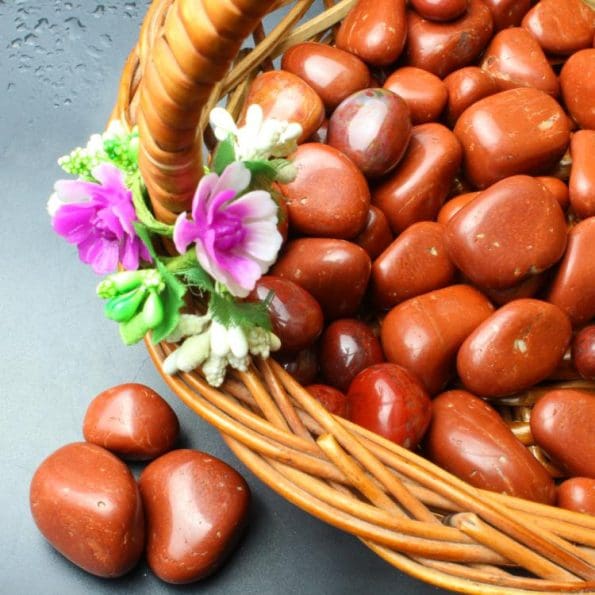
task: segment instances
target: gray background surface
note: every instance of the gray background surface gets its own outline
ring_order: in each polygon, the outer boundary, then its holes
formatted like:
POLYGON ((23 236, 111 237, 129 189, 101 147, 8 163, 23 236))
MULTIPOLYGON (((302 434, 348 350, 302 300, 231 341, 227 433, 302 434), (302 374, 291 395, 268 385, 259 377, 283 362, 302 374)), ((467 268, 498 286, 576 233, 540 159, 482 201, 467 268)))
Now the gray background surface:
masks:
POLYGON ((62 177, 55 158, 86 142, 91 133, 102 130, 113 105, 121 67, 136 38, 148 1, 0 0, 0 203, 2 210, 0 241, 1 266, 0 347, 1 384, 0 433, 0 594, 167 593, 185 592, 233 594, 276 593, 350 594, 399 592, 418 595, 443 592, 398 573, 353 538, 300 511, 263 485, 234 458, 215 431, 186 409, 162 383, 142 346, 127 349, 119 341, 116 325, 103 319, 100 301, 95 296, 96 275, 78 261, 75 249, 53 233, 44 207, 55 179, 62 177), (88 402, 98 393, 114 384, 137 381, 155 388, 173 405, 179 416, 183 433, 180 445, 207 451, 235 466, 247 479, 254 493, 251 520, 245 538, 227 565, 209 580, 184 587, 167 586, 152 575, 143 562, 126 577, 111 581, 97 579, 73 566, 46 543, 33 524, 28 507, 28 484, 37 465, 59 446, 82 439, 81 424, 88 402))

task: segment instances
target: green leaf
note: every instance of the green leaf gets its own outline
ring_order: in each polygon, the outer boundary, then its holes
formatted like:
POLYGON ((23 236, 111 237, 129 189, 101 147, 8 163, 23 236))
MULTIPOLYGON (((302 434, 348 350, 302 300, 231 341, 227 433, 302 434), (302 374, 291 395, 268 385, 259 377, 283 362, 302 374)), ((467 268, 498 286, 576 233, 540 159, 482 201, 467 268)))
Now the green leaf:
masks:
MULTIPOLYGON (((273 182, 276 178, 277 174, 277 170, 275 166, 275 162, 266 160, 254 160, 252 161, 245 161, 243 162, 245 166, 252 174, 255 178, 268 180, 269 183, 273 182)), ((283 161, 282 159, 277 161, 283 161)))
POLYGON ((221 175, 225 168, 236 160, 234 144, 231 135, 225 140, 220 142, 217 147, 213 156, 211 167, 214 172, 218 175, 221 175))
POLYGON ((183 277, 186 282, 186 285, 196 288, 204 292, 215 292, 215 287, 213 281, 210 275, 197 263, 196 265, 175 272, 177 275, 183 277))
POLYGON ((170 272, 162 262, 156 259, 157 268, 161 274, 166 286, 159 296, 163 305, 163 317, 160 323, 153 328, 152 341, 155 344, 163 340, 173 332, 177 325, 180 317, 180 309, 184 306, 184 302, 183 298, 186 292, 186 288, 184 284, 176 278, 174 274, 170 272))
MULTIPOLYGON (((161 222, 156 219, 148 208, 145 196, 144 186, 139 175, 133 177, 131 187, 134 206, 138 220, 149 232, 168 237, 173 237, 173 226, 161 222)), ((138 236, 138 228, 137 233, 138 236)))
POLYGON ((271 323, 269 314, 267 310, 268 302, 237 302, 231 297, 224 296, 213 292, 210 297, 209 308, 214 319, 227 327, 233 326, 248 327, 258 326, 271 331, 271 323))

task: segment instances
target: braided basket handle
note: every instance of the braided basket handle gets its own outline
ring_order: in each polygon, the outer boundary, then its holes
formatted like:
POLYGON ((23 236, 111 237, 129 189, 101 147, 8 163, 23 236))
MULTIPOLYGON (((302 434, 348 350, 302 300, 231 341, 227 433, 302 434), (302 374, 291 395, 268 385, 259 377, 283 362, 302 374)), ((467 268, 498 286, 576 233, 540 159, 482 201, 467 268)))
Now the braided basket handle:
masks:
POLYGON ((197 130, 202 111, 214 87, 226 74, 243 41, 277 2, 273 0, 154 0, 144 22, 137 51, 140 56, 141 79, 139 84, 140 98, 136 116, 140 137, 139 165, 157 215, 163 218, 169 210, 174 213, 189 209, 192 197, 202 173, 202 140, 197 130))

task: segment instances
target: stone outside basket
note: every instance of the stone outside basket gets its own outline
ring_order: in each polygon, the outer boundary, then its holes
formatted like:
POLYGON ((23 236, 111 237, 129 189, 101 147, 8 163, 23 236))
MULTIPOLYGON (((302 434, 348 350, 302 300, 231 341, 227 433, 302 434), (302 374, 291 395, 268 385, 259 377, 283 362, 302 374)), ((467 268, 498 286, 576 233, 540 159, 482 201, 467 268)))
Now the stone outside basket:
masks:
MULTIPOLYGON (((147 340, 148 353, 167 384, 186 405, 218 429, 233 452, 259 478, 291 502, 328 523, 354 535, 386 561, 414 577, 443 588, 466 593, 595 592, 595 517, 576 513, 474 488, 419 456, 344 419, 330 414, 274 360, 256 361, 249 373, 232 372, 220 390, 209 386, 197 372, 168 377, 161 364, 172 348, 166 343, 154 346, 147 340)), ((308 22, 301 22, 314 0, 153 0, 136 45, 124 69, 113 117, 140 128, 140 165, 156 216, 171 224, 177 212, 187 209, 202 171, 203 135, 211 108, 225 97, 228 109, 237 117, 250 81, 260 69, 272 69, 272 60, 292 45, 310 39, 331 41, 333 26, 345 16, 356 0, 325 1, 326 9, 308 22), (265 33, 261 20, 270 12, 286 5, 285 15, 271 32, 265 33), (243 40, 252 34, 256 48, 252 51, 241 50, 243 40)))

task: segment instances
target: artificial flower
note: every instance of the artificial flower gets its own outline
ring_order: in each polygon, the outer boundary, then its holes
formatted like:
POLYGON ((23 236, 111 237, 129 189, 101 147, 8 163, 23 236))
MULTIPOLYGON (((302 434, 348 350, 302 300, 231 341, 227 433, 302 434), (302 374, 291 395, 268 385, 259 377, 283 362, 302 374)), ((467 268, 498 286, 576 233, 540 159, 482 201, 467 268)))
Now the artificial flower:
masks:
POLYGON ((210 124, 217 139, 223 141, 231 137, 233 141, 237 160, 266 160, 272 157, 284 157, 294 152, 297 147, 297 140, 302 133, 301 125, 271 118, 265 119, 261 107, 257 104, 251 104, 247 110, 245 126, 238 128, 231 115, 228 111, 220 107, 214 108, 210 114, 210 124))
POLYGON ((167 339, 169 342, 178 341, 183 338, 183 343, 164 360, 163 368, 166 373, 172 375, 178 372, 189 372, 200 367, 208 383, 214 386, 219 386, 223 383, 228 366, 244 372, 248 370, 251 355, 267 358, 271 351, 277 351, 281 346, 280 340, 276 335, 261 327, 255 326, 246 329, 238 326, 227 327, 215 320, 208 313, 204 316, 190 315, 182 315, 176 329, 167 339))
POLYGON ((136 270, 139 266, 140 260, 152 261, 149 252, 135 232, 133 224, 137 219, 133 204, 131 191, 125 186, 123 173, 116 167, 108 163, 101 163, 93 168, 92 175, 99 183, 79 180, 61 180, 55 183, 55 191, 48 203, 48 210, 52 218, 52 225, 55 231, 70 243, 77 245, 80 259, 91 266, 97 274, 104 274, 114 272, 120 263, 126 270, 136 270))
POLYGON ((275 260, 282 243, 282 238, 277 228, 277 217, 278 207, 268 191, 256 190, 240 195, 250 184, 251 174, 242 162, 234 162, 226 168, 220 176, 212 173, 202 178, 194 196, 192 206, 192 220, 187 218, 187 213, 180 214, 174 226, 173 240, 178 251, 183 254, 191 243, 195 243, 197 261, 216 281, 224 285, 231 294, 238 297, 246 297, 254 287, 256 282, 268 269, 275 260))

